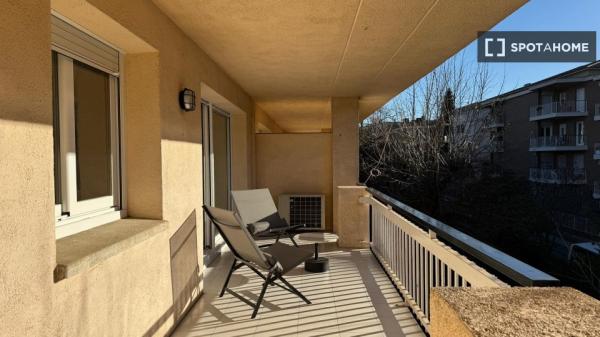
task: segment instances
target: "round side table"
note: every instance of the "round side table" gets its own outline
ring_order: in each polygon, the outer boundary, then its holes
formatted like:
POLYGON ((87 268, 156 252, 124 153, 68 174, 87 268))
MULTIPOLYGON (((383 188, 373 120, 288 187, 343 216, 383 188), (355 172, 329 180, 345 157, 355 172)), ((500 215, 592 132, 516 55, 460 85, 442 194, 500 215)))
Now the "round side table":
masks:
POLYGON ((305 261, 305 270, 309 272, 318 273, 324 272, 329 270, 329 259, 325 257, 319 257, 319 243, 330 243, 338 241, 338 237, 336 234, 323 232, 311 232, 294 235, 294 239, 301 241, 314 242, 314 257, 305 261))

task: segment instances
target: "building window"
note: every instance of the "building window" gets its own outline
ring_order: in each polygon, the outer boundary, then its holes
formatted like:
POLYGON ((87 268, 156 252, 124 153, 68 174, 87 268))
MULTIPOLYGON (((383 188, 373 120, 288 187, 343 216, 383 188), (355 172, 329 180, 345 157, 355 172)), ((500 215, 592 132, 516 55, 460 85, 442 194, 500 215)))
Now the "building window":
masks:
POLYGON ((57 226, 65 225, 71 220, 84 217, 88 218, 95 213, 104 213, 119 210, 120 183, 119 169, 118 84, 118 78, 66 56, 53 52, 55 87, 54 119, 55 123, 55 166, 57 226))
MULTIPOLYGON (((121 218, 120 120, 119 97, 119 74, 99 65, 90 55, 83 56, 75 50, 67 50, 56 45, 53 40, 52 61, 54 152, 56 238, 60 238, 121 218)), ((88 36, 81 35, 93 43, 100 43, 88 36)))
POLYGON ((565 91, 559 93, 559 100, 560 104, 562 104, 566 103, 567 99, 567 92, 563 92, 565 91))
POLYGON ((580 146, 585 145, 584 128, 584 122, 582 121, 578 121, 576 124, 576 145, 580 146))

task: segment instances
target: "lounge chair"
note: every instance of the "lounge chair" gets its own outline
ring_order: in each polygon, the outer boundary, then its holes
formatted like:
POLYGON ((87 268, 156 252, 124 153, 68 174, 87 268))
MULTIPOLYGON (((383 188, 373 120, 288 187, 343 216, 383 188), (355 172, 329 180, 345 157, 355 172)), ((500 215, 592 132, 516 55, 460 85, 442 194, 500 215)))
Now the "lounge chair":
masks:
POLYGON ((248 230, 256 240, 257 239, 276 236, 275 242, 279 241, 280 237, 284 235, 290 238, 294 246, 298 246, 293 237, 297 232, 298 229, 306 227, 303 225, 290 226, 285 219, 280 216, 268 189, 239 190, 231 192, 235 209, 241 218, 243 224, 247 226, 248 230))
POLYGON ((255 318, 259 309, 266 291, 269 285, 276 285, 296 295, 308 304, 312 304, 304 295, 290 284, 283 276, 312 256, 312 250, 295 247, 279 242, 264 248, 259 248, 245 226, 241 224, 236 214, 230 211, 212 207, 202 206, 209 218, 215 225, 234 256, 234 260, 219 296, 223 296, 233 272, 243 266, 247 266, 264 280, 260 294, 254 308, 251 318, 255 318), (274 282, 279 279, 284 285, 274 282), (266 277, 261 271, 266 272, 266 277))

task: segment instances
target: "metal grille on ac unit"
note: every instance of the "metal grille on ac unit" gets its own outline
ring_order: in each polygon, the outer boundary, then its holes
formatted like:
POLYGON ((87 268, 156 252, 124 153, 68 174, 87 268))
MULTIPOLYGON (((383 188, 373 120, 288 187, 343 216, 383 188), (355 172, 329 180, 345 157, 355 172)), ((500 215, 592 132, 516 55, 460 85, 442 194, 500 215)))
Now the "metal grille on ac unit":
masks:
POLYGON ((315 229, 325 229, 325 200, 324 195, 279 195, 279 211, 283 218, 285 218, 291 226, 300 225, 305 225, 306 228, 315 229))

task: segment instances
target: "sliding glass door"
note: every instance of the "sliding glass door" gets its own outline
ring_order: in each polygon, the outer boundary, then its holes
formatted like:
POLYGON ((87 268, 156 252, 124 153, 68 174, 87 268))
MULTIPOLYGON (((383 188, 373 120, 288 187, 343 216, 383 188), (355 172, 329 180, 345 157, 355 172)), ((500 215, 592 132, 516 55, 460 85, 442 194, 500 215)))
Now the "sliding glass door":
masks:
MULTIPOLYGON (((231 204, 230 198, 231 192, 231 155, 230 132, 230 117, 227 112, 215 106, 208 102, 202 102, 203 138, 203 160, 204 204, 226 209, 231 209, 231 204)), ((205 265, 209 264, 218 255, 222 240, 214 227, 205 216, 204 223, 204 251, 205 265)))

